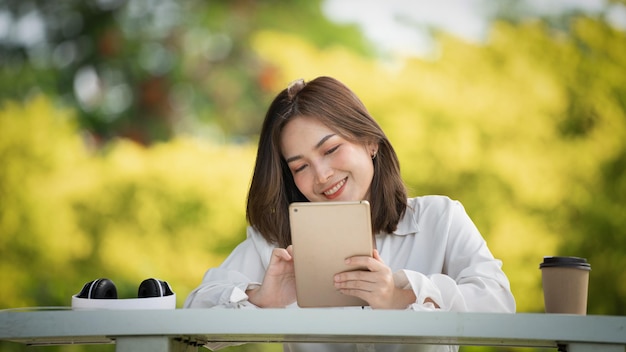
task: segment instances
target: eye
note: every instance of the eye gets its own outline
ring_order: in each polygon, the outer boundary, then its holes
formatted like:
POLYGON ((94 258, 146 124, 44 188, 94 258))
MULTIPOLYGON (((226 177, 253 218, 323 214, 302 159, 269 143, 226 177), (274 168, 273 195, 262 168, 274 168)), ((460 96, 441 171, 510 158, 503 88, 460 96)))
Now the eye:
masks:
POLYGON ((326 151, 324 154, 327 155, 334 153, 340 146, 341 145, 337 145, 333 147, 326 151))
POLYGON ((294 171, 292 172, 297 173, 305 169, 307 165, 308 164, 304 164, 302 165, 297 167, 292 170, 294 171))

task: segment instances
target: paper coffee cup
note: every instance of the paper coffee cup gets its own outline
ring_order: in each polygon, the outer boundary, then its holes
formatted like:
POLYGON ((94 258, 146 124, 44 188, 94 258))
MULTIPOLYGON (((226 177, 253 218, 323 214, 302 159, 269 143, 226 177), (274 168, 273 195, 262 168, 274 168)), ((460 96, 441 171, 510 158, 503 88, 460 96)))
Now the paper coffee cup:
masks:
POLYGON ((542 273, 542 283, 544 296, 545 310, 546 313, 573 314, 586 315, 587 311, 587 302, 589 279, 589 274, 591 269, 590 265, 585 258, 573 257, 550 256, 545 258, 539 267, 542 273))

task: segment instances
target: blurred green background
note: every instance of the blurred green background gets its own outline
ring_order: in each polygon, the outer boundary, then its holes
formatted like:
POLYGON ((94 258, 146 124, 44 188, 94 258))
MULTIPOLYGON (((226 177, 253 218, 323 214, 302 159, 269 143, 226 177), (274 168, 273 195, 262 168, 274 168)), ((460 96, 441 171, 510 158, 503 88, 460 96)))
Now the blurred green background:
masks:
MULTIPOLYGON (((503 260, 520 312, 543 312, 539 265, 544 255, 573 255, 587 258, 592 265, 588 314, 626 315, 626 1, 591 1, 547 11, 536 1, 470 1, 486 27, 482 36, 472 38, 409 17, 420 6, 428 13, 429 2, 390 2, 383 4, 345 0, 280 1, 68 0, 64 1, 6 0, 0 2, 0 309, 39 306, 67 306, 85 282, 105 276, 116 282, 120 298, 135 297, 138 284, 148 276, 167 280, 177 294, 178 308, 209 267, 217 266, 245 236, 245 204, 260 125, 272 97, 294 79, 331 75, 346 83, 360 96, 396 147, 411 195, 444 194, 461 201, 483 234, 495 256, 503 260), (426 34, 426 46, 391 45, 397 37, 379 22, 361 23, 348 15, 361 13, 380 20, 385 12, 375 6, 395 7, 394 21, 411 34, 426 34)), ((115 346, 76 346, 30 347, 0 341, 1 351, 113 351, 115 346)), ((279 344, 255 344, 225 349, 233 351, 279 351, 279 344)), ((446 1, 441 16, 452 20, 465 9, 446 1)), ((462 347, 462 351, 498 351, 531 350, 515 348, 462 347)))

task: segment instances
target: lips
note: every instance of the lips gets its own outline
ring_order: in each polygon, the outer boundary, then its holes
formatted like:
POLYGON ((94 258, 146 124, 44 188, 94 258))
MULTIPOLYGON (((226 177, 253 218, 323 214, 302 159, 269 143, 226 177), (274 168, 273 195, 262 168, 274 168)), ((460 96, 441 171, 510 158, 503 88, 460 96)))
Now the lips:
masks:
POLYGON ((346 183, 348 178, 344 178, 329 189, 323 192, 323 193, 327 198, 331 199, 336 197, 341 193, 340 191, 346 183))

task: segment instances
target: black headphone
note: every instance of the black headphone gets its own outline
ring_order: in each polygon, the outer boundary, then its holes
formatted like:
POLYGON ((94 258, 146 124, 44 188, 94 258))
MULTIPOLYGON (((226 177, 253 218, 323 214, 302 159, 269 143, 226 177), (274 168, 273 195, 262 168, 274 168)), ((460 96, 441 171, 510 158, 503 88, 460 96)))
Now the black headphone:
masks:
MULTIPOLYGON (((95 299, 117 299, 117 289, 113 281, 106 278, 102 278, 86 283, 80 292, 77 296, 78 298, 95 299)), ((140 285, 138 291, 138 298, 160 297, 169 296, 174 294, 170 286, 166 281, 151 278, 143 281, 140 285)))

